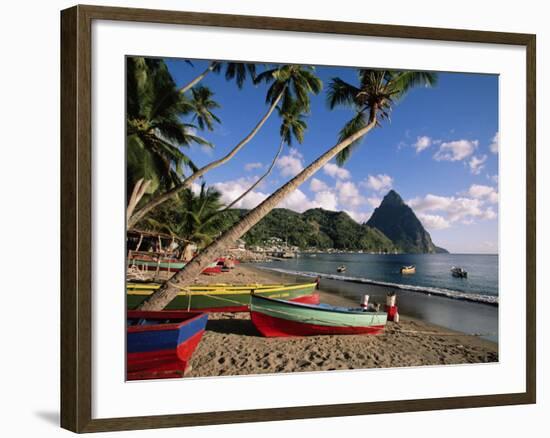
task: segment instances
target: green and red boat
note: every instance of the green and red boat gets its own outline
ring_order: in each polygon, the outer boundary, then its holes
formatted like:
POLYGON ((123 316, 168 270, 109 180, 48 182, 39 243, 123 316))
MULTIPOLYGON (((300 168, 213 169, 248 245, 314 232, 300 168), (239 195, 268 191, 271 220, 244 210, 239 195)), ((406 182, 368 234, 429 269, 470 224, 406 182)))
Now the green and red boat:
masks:
MULTIPOLYGON (((212 312, 234 312, 249 311, 252 292, 259 296, 286 300, 291 302, 315 304, 319 304, 318 282, 298 284, 275 284, 263 285, 259 284, 239 285, 226 285, 222 284, 212 285, 199 285, 191 286, 180 292, 167 306, 165 310, 188 310, 212 312)), ((158 283, 148 283, 132 282, 127 284, 127 309, 135 309, 150 295, 162 285, 158 283)))
POLYGON ((259 294, 252 294, 250 308, 251 320, 263 336, 270 337, 284 337, 342 334, 378 334, 383 331, 387 320, 387 314, 383 312, 372 311, 361 308, 351 308, 332 306, 325 304, 311 304, 297 303, 263 296, 259 294))

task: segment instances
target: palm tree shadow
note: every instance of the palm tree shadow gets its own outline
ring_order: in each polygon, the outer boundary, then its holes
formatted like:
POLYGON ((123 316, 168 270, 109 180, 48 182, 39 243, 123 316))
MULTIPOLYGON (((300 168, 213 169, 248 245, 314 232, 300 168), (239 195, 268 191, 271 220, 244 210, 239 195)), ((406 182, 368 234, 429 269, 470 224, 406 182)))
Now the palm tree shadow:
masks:
POLYGON ((261 335, 256 328, 250 319, 218 319, 216 320, 208 320, 206 327, 206 330, 212 331, 217 333, 226 334, 233 334, 247 336, 259 337, 261 335))

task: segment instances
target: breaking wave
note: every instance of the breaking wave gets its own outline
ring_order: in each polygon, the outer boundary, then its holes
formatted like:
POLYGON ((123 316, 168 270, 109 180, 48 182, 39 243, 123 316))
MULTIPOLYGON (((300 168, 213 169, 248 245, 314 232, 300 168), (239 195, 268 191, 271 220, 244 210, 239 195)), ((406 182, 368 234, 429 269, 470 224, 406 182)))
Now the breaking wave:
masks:
POLYGON ((306 271, 299 271, 286 269, 256 266, 261 269, 288 274, 310 277, 317 277, 334 280, 391 287, 398 289, 411 291, 425 294, 445 297, 453 299, 468 301, 498 306, 498 296, 478 294, 465 292, 442 288, 423 286, 419 286, 379 281, 367 278, 323 273, 306 271))

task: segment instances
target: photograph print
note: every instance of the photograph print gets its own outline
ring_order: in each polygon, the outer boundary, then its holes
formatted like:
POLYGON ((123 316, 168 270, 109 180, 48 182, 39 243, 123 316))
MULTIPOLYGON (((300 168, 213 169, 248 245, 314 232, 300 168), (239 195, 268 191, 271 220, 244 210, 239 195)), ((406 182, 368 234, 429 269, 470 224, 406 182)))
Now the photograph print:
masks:
POLYGON ((344 67, 127 56, 126 61, 126 308, 126 380, 162 379, 488 363, 498 362, 499 274, 499 179, 498 75, 458 72, 385 70, 373 67, 344 67))

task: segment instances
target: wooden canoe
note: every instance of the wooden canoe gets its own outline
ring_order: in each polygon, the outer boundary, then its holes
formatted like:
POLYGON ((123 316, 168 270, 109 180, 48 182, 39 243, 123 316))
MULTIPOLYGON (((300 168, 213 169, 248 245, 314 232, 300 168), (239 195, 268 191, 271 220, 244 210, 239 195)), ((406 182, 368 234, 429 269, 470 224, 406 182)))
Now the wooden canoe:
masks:
POLYGON ((206 313, 179 311, 165 311, 155 312, 127 311, 127 380, 134 380, 170 378, 183 377, 193 353, 200 341, 205 329, 208 317, 206 313))
MULTIPOLYGON (((173 301, 168 304, 165 310, 190 310, 212 312, 240 312, 249 310, 251 295, 252 291, 261 296, 284 299, 288 301, 315 304, 319 304, 319 295, 317 291, 317 282, 312 283, 268 285, 226 285, 192 286, 180 292, 173 301)), ((154 283, 150 284, 142 283, 127 283, 127 309, 135 309, 161 285, 154 283)))
POLYGON ((263 336, 270 337, 283 337, 343 334, 377 334, 383 331, 387 320, 387 314, 383 312, 378 312, 356 308, 349 308, 333 306, 322 304, 316 305, 296 303, 264 297, 257 294, 252 294, 250 309, 252 322, 263 336))

